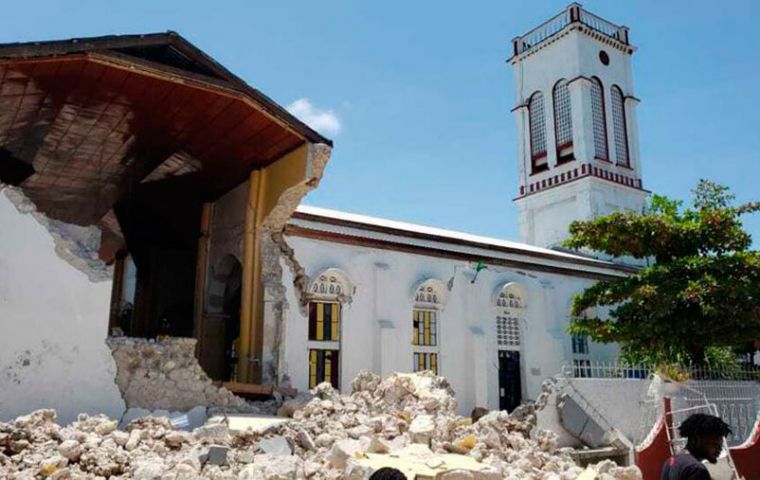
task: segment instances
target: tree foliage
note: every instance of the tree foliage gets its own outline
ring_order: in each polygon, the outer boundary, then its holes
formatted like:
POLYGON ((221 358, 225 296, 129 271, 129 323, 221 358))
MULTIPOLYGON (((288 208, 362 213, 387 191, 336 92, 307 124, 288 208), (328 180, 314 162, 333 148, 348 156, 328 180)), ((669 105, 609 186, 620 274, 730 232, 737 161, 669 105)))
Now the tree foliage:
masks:
POLYGON ((741 215, 760 210, 758 202, 734 206, 734 197, 727 188, 702 179, 694 190, 691 204, 685 207, 684 203, 653 195, 646 213, 618 212, 590 221, 573 222, 566 245, 574 249, 586 248, 619 257, 626 256, 649 260, 650 265, 625 278, 601 281, 576 296, 573 303, 571 333, 587 335, 597 342, 620 342, 625 356, 634 360, 661 363, 702 364, 708 361, 710 348, 741 345, 760 338, 760 252, 750 250, 752 237, 742 228, 741 215), (608 309, 609 313, 604 317, 596 313, 608 309))

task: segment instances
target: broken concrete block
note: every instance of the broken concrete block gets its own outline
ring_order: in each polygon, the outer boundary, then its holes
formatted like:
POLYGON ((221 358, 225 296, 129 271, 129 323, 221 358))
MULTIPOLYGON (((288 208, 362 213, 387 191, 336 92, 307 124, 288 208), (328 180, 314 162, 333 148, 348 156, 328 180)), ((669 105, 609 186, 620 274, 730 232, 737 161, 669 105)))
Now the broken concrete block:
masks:
POLYGON ((125 446, 128 441, 130 436, 129 433, 119 430, 118 430, 111 433, 110 436, 113 440, 118 446, 125 446))
POLYGON ((135 429, 130 432, 128 441, 126 443, 124 448, 128 451, 132 451, 137 447, 141 440, 142 434, 142 429, 135 429))
POLYGON ((310 434, 304 430, 299 430, 296 435, 296 440, 297 444, 303 448, 308 451, 316 449, 316 445, 310 434))
POLYGON ((369 437, 374 431, 373 429, 367 426, 363 425, 359 425, 349 429, 347 432, 349 436, 354 439, 358 439, 362 437, 369 437))
POLYGON ((164 474, 161 478, 161 480, 201 480, 202 477, 190 465, 184 464, 178 464, 169 472, 164 474))
POLYGON ((265 454, 278 455, 291 455, 292 451, 291 447, 286 438, 281 436, 266 438, 261 440, 257 443, 257 447, 265 454))
POLYGON ((413 443, 429 444, 432 436, 435 430, 435 424, 431 415, 420 415, 413 419, 409 427, 409 433, 413 443))
POLYGON ((488 468, 490 469, 486 469, 479 471, 473 472, 475 480, 501 480, 504 478, 501 473, 496 470, 488 468))
POLYGON ((303 476, 301 460, 294 456, 283 456, 257 455, 254 460, 253 464, 247 466, 239 473, 238 480, 295 480, 303 476))
POLYGON ((356 456, 361 450, 361 445, 359 441, 351 439, 345 439, 335 442, 328 456, 328 460, 333 467, 337 469, 345 469, 346 465, 348 459, 356 456))
POLYGON ((102 436, 110 433, 116 430, 118 423, 117 421, 106 421, 96 425, 95 429, 95 433, 96 433, 102 436))
POLYGON ((164 436, 164 440, 167 445, 172 448, 179 448, 182 444, 186 442, 191 438, 191 434, 187 432, 181 431, 171 431, 164 436))
POLYGON ((319 435, 316 439, 316 444, 321 447, 328 447, 332 445, 335 441, 335 437, 327 433, 324 433, 319 435))
POLYGON ((390 452, 391 447, 386 441, 381 438, 374 436, 371 440, 367 451, 370 453, 382 454, 386 454, 390 452))
POLYGON ((67 440, 61 443, 58 447, 58 452, 64 457, 70 461, 77 461, 81 454, 81 447, 78 441, 71 439, 73 440, 67 440))
MULTIPOLYGON (((193 471, 197 473, 201 471, 202 466, 202 462, 200 460, 197 455, 190 454, 179 460, 178 465, 185 465, 193 471)), ((204 458, 205 461, 205 455, 204 458)))
POLYGON ((132 468, 132 476, 133 480, 157 480, 161 478, 164 469, 163 464, 159 459, 148 459, 150 460, 137 461, 132 468))
POLYGON ((223 423, 213 423, 211 424, 206 424, 196 429, 193 433, 196 440, 209 443, 227 443, 230 439, 230 432, 228 426, 223 423))
POLYGON ((50 457, 46 458, 40 462, 39 469, 39 473, 44 476, 48 476, 51 475, 60 469, 65 468, 68 464, 68 459, 60 455, 55 455, 50 457))
POLYGON ((72 474, 70 468, 64 468, 57 470, 48 477, 49 480, 68 480, 72 478, 72 474))
POLYGON ((353 459, 349 459, 342 478, 344 480, 364 480, 369 478, 373 471, 371 467, 361 464, 357 462, 353 459))
POLYGON ((476 480, 473 472, 466 470, 449 470, 451 471, 441 472, 435 475, 435 480, 476 480))
POLYGON ((214 465, 228 465, 228 458, 227 458, 230 448, 226 446, 218 445, 211 445, 207 452, 207 463, 214 465))
POLYGON ((244 464, 251 464, 254 460, 255 454, 253 450, 249 448, 241 451, 237 451, 236 458, 236 462, 244 464))

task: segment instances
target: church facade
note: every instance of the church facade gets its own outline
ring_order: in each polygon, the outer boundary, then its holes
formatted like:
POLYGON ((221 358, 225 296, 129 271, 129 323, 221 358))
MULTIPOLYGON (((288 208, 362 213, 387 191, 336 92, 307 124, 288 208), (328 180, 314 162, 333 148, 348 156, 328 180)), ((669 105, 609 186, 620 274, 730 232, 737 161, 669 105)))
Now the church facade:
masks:
POLYGON ((514 69, 518 138, 519 192, 515 200, 520 212, 520 243, 303 206, 298 209, 284 232, 307 282, 295 280, 293 269, 283 264, 289 306, 280 329, 281 342, 270 347, 276 351, 280 375, 300 390, 327 380, 345 391, 358 370, 368 369, 384 375, 396 371, 432 370, 448 378, 458 393, 463 412, 475 406, 512 409, 524 399, 536 398, 542 381, 565 367, 583 368, 593 361, 615 360, 618 351, 615 345, 599 345, 567 333, 573 296, 600 279, 630 274, 632 267, 551 249, 567 236, 568 223, 624 209, 642 211, 648 194, 642 184, 631 67, 632 48, 626 27, 614 25, 573 4, 557 16, 513 41, 512 65, 514 69))
POLYGON ((318 185, 333 144, 175 33, 0 45, 0 97, 25 108, 23 116, 8 107, 0 110, 9 127, 0 144, 0 322, 1 409, 6 417, 32 407, 52 407, 75 416, 91 397, 98 401, 86 410, 118 416, 125 406, 113 381, 116 366, 104 341, 109 334, 148 338, 191 337, 197 341, 196 357, 207 375, 231 388, 289 386, 303 391, 325 381, 349 391, 353 377, 364 368, 382 374, 431 370, 448 378, 458 395, 463 414, 476 406, 510 410, 539 393, 542 381, 566 367, 584 370, 594 361, 615 360, 619 349, 567 334, 573 296, 599 280, 631 275, 635 265, 558 249, 572 219, 588 219, 620 209, 643 210, 648 192, 643 188, 637 129, 628 31, 573 4, 512 43, 518 146, 519 184, 514 186, 520 221, 520 243, 301 205, 302 196, 318 185), (90 111, 104 109, 91 126, 88 115, 69 115, 67 111, 90 111), (58 155, 47 146, 91 145, 58 155), (99 71, 107 82, 83 81, 99 71), (98 101, 103 97, 126 99, 112 104, 98 101), (44 103, 47 97, 61 98, 62 103, 44 103), (90 167, 105 158, 101 171, 90 167))

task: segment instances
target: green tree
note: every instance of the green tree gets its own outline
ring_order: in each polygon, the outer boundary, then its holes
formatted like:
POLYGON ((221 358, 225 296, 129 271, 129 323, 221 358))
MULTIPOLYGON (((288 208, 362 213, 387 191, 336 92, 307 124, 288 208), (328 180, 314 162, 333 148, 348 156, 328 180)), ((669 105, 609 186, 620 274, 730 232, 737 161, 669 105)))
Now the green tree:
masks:
POLYGON ((627 256, 648 260, 649 265, 628 277, 598 282, 574 298, 570 332, 590 336, 595 342, 620 342, 625 358, 656 363, 706 364, 715 348, 737 346, 760 338, 760 252, 751 250, 751 237, 742 227, 741 215, 760 210, 758 202, 734 206, 735 198, 726 187, 702 179, 694 190, 691 204, 685 208, 681 202, 654 195, 646 213, 618 212, 590 221, 573 222, 566 246, 576 249, 586 248, 618 257, 627 256), (608 309, 608 314, 603 318, 595 313, 608 309))

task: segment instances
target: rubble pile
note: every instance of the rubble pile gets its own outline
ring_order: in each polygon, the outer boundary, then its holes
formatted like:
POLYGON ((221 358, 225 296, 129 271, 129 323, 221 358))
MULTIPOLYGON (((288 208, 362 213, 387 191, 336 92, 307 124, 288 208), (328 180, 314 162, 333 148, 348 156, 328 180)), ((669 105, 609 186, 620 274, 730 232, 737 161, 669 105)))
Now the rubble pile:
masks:
POLYGON ((199 365, 195 355, 196 338, 169 337, 158 340, 127 337, 108 337, 107 342, 112 352, 117 369, 116 382, 128 408, 180 410, 188 410, 199 405, 208 406, 233 407, 244 411, 250 406, 242 399, 226 389, 216 386, 199 365))
POLYGON ((536 430, 533 408, 525 407, 510 415, 504 412, 491 412, 475 421, 454 414, 457 407, 453 392, 445 379, 429 374, 396 374, 384 379, 363 371, 353 382, 353 393, 342 396, 327 384, 319 385, 310 396, 303 395, 282 403, 279 414, 292 417, 290 421, 276 424, 262 431, 231 429, 223 417, 212 420, 191 432, 174 429, 169 419, 149 417, 134 420, 122 431, 117 429, 117 422, 102 416, 80 415, 79 420, 64 428, 55 423, 55 411, 41 410, 0 426, 0 478, 29 479, 37 478, 66 479, 115 478, 149 480, 215 479, 219 480, 366 479, 380 462, 390 465, 418 465, 440 478, 470 478, 474 480, 517 479, 574 479, 581 476, 606 480, 636 480, 641 478, 637 469, 604 465, 598 470, 584 470, 574 463, 567 452, 557 449, 554 433, 536 430))

